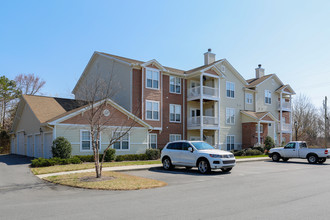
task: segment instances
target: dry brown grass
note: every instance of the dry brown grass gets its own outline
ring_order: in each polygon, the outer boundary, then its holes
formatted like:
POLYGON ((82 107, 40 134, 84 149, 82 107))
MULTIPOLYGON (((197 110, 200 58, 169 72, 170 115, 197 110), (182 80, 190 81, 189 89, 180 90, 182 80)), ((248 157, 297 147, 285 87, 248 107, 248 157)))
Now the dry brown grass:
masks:
POLYGON ((161 181, 139 177, 116 172, 102 172, 102 177, 105 177, 105 180, 98 181, 95 177, 95 173, 91 172, 87 173, 82 173, 63 175, 46 177, 45 180, 58 184, 70 186, 75 187, 91 189, 108 190, 131 190, 146 189, 158 187, 162 187, 167 185, 167 183, 161 181), (88 178, 89 181, 81 180, 88 178), (91 180, 92 177, 95 181, 91 180), (114 178, 108 178, 112 176, 114 178))
MULTIPOLYGON (((78 164, 60 165, 45 167, 41 167, 31 168, 32 173, 36 175, 44 174, 61 172, 70 171, 80 170, 89 169, 95 169, 95 164, 93 163, 85 163, 81 164, 78 164)), ((153 161, 134 161, 114 162, 109 162, 103 163, 103 167, 113 167, 120 166, 139 165, 159 164, 161 164, 160 160, 157 160, 153 161)))

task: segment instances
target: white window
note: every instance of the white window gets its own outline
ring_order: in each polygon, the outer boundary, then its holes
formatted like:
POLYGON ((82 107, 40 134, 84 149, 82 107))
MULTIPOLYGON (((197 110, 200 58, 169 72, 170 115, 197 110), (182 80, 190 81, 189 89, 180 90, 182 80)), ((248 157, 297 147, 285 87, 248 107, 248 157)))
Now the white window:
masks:
MULTIPOLYGON (((260 133, 263 133, 263 124, 260 124, 260 133)), ((256 133, 258 133, 258 125, 256 125, 256 133)))
POLYGON ((271 91, 267 90, 265 90, 265 103, 267 104, 271 104, 271 91))
POLYGON ((226 108, 226 124, 235 124, 235 108, 226 108))
POLYGON ((170 76, 170 93, 175 93, 180 94, 181 92, 181 79, 178 77, 170 76))
MULTIPOLYGON (((80 142, 81 148, 81 150, 84 151, 89 151, 93 150, 92 147, 92 141, 91 134, 89 130, 81 130, 81 134, 80 136, 81 144, 80 142)), ((98 144, 100 150, 101 148, 101 134, 99 137, 98 144)), ((95 134, 95 140, 97 136, 97 135, 96 131, 95 134)))
POLYGON ((170 122, 181 122, 181 105, 170 104, 170 122))
POLYGON ((175 141, 181 140, 181 134, 170 134, 170 142, 175 141))
POLYGON ((157 149, 157 134, 149 134, 149 148, 153 149, 157 149))
POLYGON ((148 69, 146 71, 146 88, 157 89, 159 88, 159 72, 158 70, 148 69))
POLYGON ((129 133, 123 134, 126 132, 113 132, 113 138, 116 138, 121 137, 113 144, 113 148, 117 150, 129 150, 129 133))
POLYGON ((227 151, 234 150, 234 145, 235 147, 234 140, 235 140, 234 135, 228 135, 227 138, 227 151))
POLYGON ((247 105, 248 104, 252 104, 253 100, 252 102, 253 98, 252 94, 248 93, 247 92, 245 96, 246 100, 247 105))
POLYGON ((232 82, 226 82, 226 93, 227 97, 234 98, 235 96, 235 84, 232 82))
POLYGON ((159 120, 159 102, 155 101, 146 101, 146 119, 149 120, 159 120))

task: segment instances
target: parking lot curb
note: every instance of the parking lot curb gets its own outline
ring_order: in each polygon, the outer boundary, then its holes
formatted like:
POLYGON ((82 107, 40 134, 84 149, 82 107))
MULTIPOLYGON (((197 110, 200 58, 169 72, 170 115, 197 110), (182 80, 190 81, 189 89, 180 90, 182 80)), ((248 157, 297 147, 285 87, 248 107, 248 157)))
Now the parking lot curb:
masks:
MULTIPOLYGON (((103 171, 110 171, 117 172, 130 171, 147 170, 153 168, 159 168, 163 166, 160 164, 154 164, 152 165, 134 165, 130 166, 112 167, 107 167, 103 168, 103 171)), ((45 178, 45 177, 62 175, 78 173, 93 172, 95 172, 95 169, 87 169, 83 170, 69 171, 63 172, 53 173, 37 175, 36 176, 41 179, 45 178)), ((267 157, 262 157, 264 158, 254 158, 238 159, 237 158, 236 163, 255 162, 262 161, 270 161, 271 159, 267 157)))

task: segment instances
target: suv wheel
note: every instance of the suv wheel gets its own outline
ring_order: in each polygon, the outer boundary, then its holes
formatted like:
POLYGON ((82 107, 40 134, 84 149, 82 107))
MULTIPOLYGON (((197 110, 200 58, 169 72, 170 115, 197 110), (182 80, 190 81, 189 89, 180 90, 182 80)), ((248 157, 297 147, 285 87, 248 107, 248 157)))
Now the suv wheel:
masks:
POLYGON ((165 157, 162 162, 163 162, 163 168, 166 170, 170 170, 174 167, 173 166, 169 157, 165 157))
POLYGON ((200 173, 205 174, 209 172, 210 171, 210 167, 209 162, 205 159, 201 159, 198 163, 198 169, 200 173))

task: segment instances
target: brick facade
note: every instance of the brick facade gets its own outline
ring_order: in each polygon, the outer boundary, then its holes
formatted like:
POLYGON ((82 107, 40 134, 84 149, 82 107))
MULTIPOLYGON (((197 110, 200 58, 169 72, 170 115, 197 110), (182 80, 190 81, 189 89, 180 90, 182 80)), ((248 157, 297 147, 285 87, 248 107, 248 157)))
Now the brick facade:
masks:
MULTIPOLYGON (((250 148, 257 144, 258 140, 258 136, 257 129, 256 130, 257 123, 252 122, 250 123, 242 123, 242 149, 250 148)), ((263 131, 264 132, 260 133, 260 140, 261 144, 263 144, 265 139, 268 134, 268 123, 261 123, 262 126, 263 124, 263 131)))

